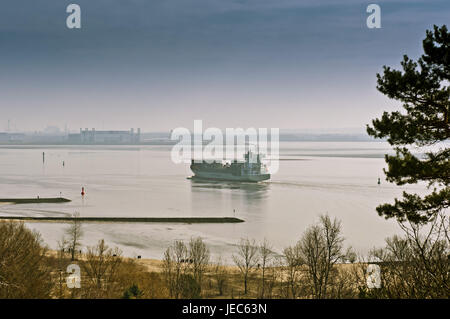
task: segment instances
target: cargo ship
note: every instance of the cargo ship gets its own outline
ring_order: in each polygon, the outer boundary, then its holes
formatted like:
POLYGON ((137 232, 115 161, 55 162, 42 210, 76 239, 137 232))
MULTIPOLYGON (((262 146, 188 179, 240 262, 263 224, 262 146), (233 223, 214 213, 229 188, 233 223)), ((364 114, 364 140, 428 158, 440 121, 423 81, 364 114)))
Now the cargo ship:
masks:
POLYGON ((242 162, 235 160, 231 163, 224 163, 215 161, 208 163, 207 161, 197 162, 192 159, 190 168, 195 175, 191 178, 225 181, 248 182, 257 182, 270 179, 270 175, 268 172, 266 165, 261 162, 261 155, 248 151, 245 155, 245 160, 242 162))

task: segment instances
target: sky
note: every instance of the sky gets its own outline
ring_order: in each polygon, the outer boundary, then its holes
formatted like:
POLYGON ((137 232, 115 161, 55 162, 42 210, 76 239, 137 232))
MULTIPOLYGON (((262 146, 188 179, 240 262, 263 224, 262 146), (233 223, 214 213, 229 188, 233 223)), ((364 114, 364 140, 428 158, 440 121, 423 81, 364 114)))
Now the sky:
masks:
POLYGON ((3 0, 0 5, 0 131, 5 131, 10 120, 10 129, 20 131, 35 131, 53 125, 75 131, 81 128, 114 129, 141 128, 144 132, 165 131, 178 127, 193 128, 193 120, 202 119, 204 127, 244 127, 313 130, 360 129, 384 111, 400 109, 400 103, 388 99, 376 90, 376 73, 381 72, 383 65, 398 67, 404 53, 415 59, 422 53, 422 41, 427 29, 450 22, 450 0, 402 0, 376 1, 345 0, 103 0, 3 0), (81 29, 68 29, 66 25, 66 8, 71 2, 81 6, 81 29), (381 6, 381 29, 368 29, 366 8, 371 2, 381 6))

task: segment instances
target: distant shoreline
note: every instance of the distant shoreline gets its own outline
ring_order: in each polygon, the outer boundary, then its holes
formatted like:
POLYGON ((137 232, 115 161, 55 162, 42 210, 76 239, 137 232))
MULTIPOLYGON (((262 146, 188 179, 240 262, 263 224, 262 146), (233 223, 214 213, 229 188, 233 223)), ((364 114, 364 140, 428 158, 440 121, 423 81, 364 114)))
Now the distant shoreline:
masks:
MULTIPOLYGON (((53 136, 37 136, 26 134, 21 139, 9 140, 11 139, 0 138, 0 146, 86 146, 172 146, 179 143, 179 141, 170 139, 170 135, 166 135, 163 137, 159 136, 155 138, 143 138, 139 141, 135 142, 105 142, 89 143, 69 141, 66 136, 61 135, 53 136)), ((279 135, 279 142, 376 142, 385 141, 384 139, 378 140, 364 133, 290 133, 286 132, 279 135)), ((209 140, 203 140, 204 145, 208 144, 209 140)), ((0 134, 8 134, 0 132, 0 134)))

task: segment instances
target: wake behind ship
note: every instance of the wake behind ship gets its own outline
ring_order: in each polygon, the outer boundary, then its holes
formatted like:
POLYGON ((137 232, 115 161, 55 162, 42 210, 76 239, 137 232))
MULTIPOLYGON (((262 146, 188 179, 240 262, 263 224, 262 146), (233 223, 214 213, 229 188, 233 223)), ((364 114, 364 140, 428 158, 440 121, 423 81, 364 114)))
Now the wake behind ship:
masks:
POLYGON ((235 160, 231 163, 224 164, 214 161, 211 164, 205 161, 198 163, 193 160, 190 167, 194 174, 193 178, 228 181, 249 182, 257 182, 270 179, 270 175, 267 170, 267 167, 262 163, 260 154, 255 154, 249 151, 245 154, 245 162, 239 162, 235 160))

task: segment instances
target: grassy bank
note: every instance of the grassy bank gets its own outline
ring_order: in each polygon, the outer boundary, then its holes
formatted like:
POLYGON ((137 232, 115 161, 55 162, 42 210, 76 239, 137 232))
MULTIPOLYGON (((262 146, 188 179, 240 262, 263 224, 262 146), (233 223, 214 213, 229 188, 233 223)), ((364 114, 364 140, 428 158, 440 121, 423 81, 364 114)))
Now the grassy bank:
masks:
MULTIPOLYGON (((141 259, 118 256, 110 258, 104 257, 104 262, 112 265, 116 263, 121 264, 114 273, 114 282, 110 283, 108 291, 103 290, 93 297, 110 298, 121 298, 125 290, 133 285, 137 286, 141 292, 140 298, 173 298, 169 292, 169 285, 167 281, 167 266, 164 260, 150 259, 141 259)), ((214 299, 219 298, 231 299, 250 298, 262 298, 262 268, 253 268, 249 274, 248 281, 248 293, 244 294, 242 274, 237 266, 219 264, 211 262, 204 269, 203 278, 199 286, 199 294, 196 298, 214 299)), ((77 255, 76 261, 71 261, 69 254, 62 254, 58 251, 52 250, 46 253, 46 264, 51 267, 56 289, 53 293, 52 298, 85 298, 84 294, 91 293, 92 278, 88 276, 90 264, 99 258, 85 253, 77 255), (64 269, 70 264, 80 265, 82 278, 82 289, 74 292, 64 286, 61 297, 59 297, 59 273, 56 269, 64 269)), ((265 287, 264 298, 292 298, 290 292, 292 288, 289 282, 290 271, 284 265, 266 267, 265 272, 265 287)), ((342 298, 357 298, 357 285, 351 283, 366 265, 355 263, 357 264, 336 264, 336 270, 340 277, 347 281, 348 287, 337 294, 342 298)), ((190 274, 193 265, 188 262, 179 264, 179 270, 182 277, 190 274)), ((307 267, 300 267, 297 279, 301 282, 307 282, 307 267)), ((182 285, 189 284, 185 288, 189 291, 193 288, 189 283, 182 281, 182 285)), ((296 298, 312 298, 307 293, 296 298)), ((66 273, 62 279, 65 284, 66 273)))

